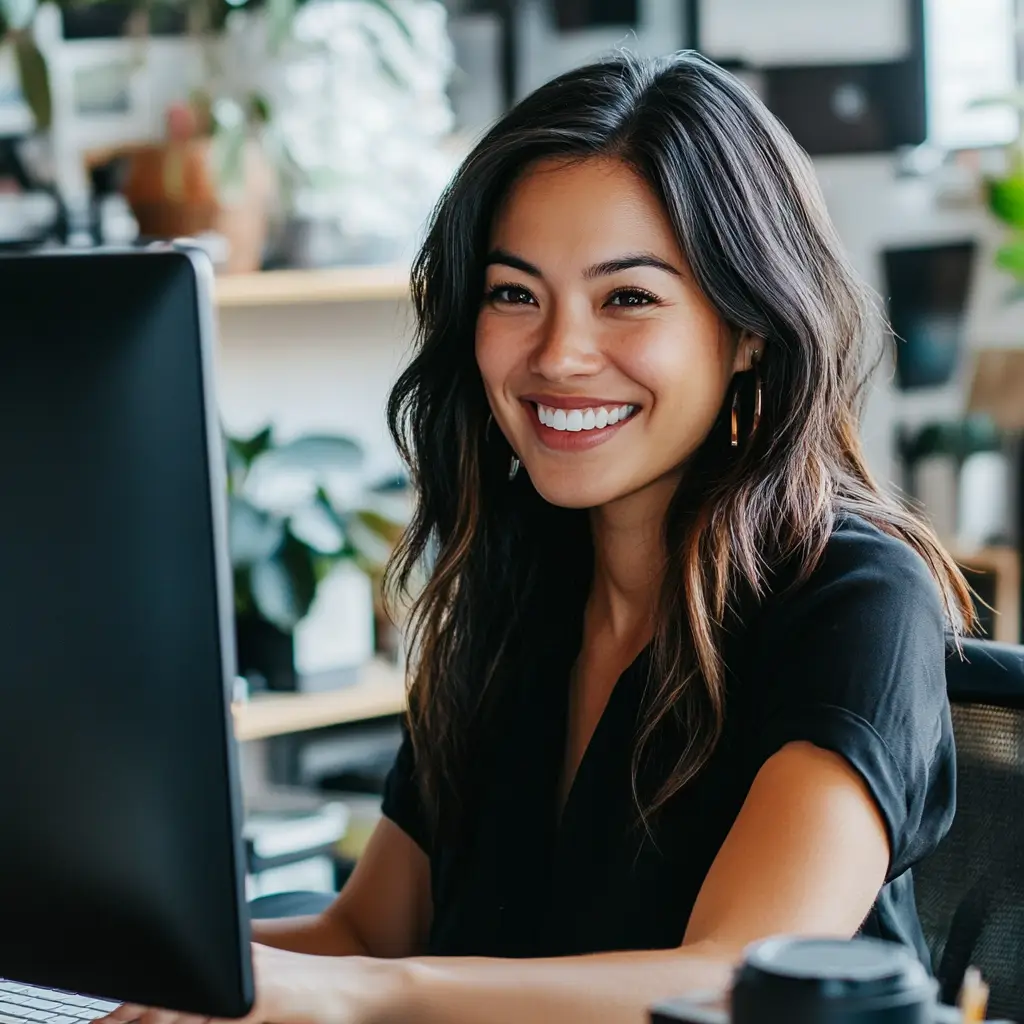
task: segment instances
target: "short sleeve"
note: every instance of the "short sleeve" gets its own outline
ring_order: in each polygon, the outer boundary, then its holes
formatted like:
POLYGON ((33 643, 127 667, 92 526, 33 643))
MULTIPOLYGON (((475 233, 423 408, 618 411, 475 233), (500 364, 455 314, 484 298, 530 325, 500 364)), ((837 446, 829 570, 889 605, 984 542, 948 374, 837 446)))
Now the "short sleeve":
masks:
POLYGON ((382 807, 382 814, 404 831, 422 849, 429 854, 429 831, 426 814, 417 779, 414 749, 407 727, 403 723, 401 744, 394 763, 385 780, 382 807))
POLYGON ((887 881, 897 877, 935 848, 951 824, 955 803, 955 752, 945 680, 946 621, 939 591, 922 558, 906 544, 855 518, 838 527, 810 578, 781 598, 760 641, 765 718, 759 758, 766 759, 790 742, 803 740, 844 757, 863 779, 883 816, 890 840, 891 858, 887 881))

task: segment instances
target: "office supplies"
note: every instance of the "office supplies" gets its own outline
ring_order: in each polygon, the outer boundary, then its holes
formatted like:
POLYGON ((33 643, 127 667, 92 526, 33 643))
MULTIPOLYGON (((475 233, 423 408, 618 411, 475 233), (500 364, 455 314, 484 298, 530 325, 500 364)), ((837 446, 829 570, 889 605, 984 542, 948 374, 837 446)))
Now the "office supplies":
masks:
POLYGON ((959 1006, 962 1014, 963 1024, 979 1024, 984 1020, 988 1002, 989 993, 988 985, 983 981, 980 973, 977 969, 972 967, 966 972, 962 989, 960 993, 959 1006))
MULTIPOLYGON (((239 794, 229 704, 234 673, 231 580, 226 547, 224 467, 212 380, 212 274, 204 258, 187 250, 164 246, 150 251, 60 253, 0 257, 0 466, 3 490, 0 512, 0 851, 0 976, 19 989, 23 983, 79 992, 107 1003, 124 1000, 216 1017, 244 1016, 253 1000, 239 794)), ((74 1017, 69 1002, 49 995, 32 1019, 74 1017)), ((18 1003, 0 998, 0 1013, 9 1022, 18 1003)))

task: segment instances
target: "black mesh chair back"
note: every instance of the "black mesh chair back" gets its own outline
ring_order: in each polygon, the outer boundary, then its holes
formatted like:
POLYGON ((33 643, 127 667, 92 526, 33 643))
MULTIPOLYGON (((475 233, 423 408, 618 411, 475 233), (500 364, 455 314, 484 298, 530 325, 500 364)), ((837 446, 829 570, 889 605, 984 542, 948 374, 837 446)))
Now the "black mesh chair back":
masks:
POLYGON ((947 686, 951 704, 958 760, 957 811, 950 833, 933 855, 913 870, 919 912, 945 1002, 954 1002, 967 966, 977 966, 991 986, 990 1015, 1024 1022, 1024 647, 977 640, 964 641, 963 658, 952 650, 947 659, 947 686))

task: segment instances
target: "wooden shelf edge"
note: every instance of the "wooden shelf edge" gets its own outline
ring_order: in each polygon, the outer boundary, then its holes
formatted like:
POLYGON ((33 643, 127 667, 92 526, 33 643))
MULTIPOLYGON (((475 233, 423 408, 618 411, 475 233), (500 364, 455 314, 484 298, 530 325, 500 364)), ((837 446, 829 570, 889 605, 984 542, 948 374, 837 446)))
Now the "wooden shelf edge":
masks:
POLYGON ((949 551, 955 561, 962 566, 975 571, 1012 572, 1019 571, 1019 554, 1014 547, 1000 545, 991 545, 974 548, 960 548, 954 547, 949 551))
POLYGON ((215 294, 218 308, 224 309, 307 304, 382 301, 401 301, 409 298, 409 269, 401 266, 373 266, 336 268, 317 270, 278 270, 249 274, 227 275, 216 277, 215 294))
POLYGON ((406 704, 404 671, 383 661, 374 660, 362 668, 358 682, 334 690, 311 693, 279 693, 258 695, 245 702, 237 703, 232 707, 236 738, 240 743, 400 714, 404 711, 406 704))

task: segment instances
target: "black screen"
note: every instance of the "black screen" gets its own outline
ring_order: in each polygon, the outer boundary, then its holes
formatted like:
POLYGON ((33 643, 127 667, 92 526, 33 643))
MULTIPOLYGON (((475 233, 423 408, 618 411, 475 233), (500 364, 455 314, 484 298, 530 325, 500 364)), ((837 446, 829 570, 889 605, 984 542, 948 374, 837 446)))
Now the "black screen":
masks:
POLYGON ((242 917, 233 760, 227 706, 231 656, 225 657, 224 570, 210 477, 220 438, 211 439, 196 270, 191 256, 170 251, 0 258, 0 819, 4 826, 0 852, 0 976, 211 1015, 232 1016, 244 1012, 250 986, 246 926, 242 917))

